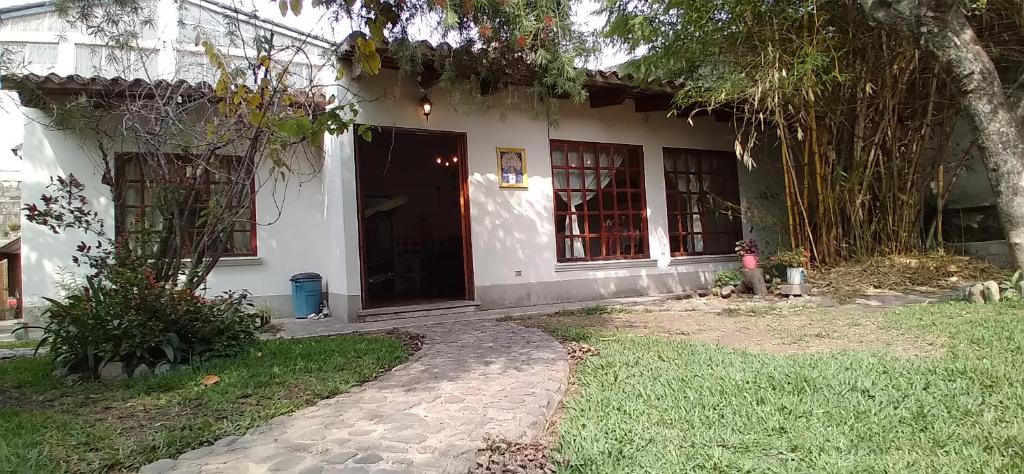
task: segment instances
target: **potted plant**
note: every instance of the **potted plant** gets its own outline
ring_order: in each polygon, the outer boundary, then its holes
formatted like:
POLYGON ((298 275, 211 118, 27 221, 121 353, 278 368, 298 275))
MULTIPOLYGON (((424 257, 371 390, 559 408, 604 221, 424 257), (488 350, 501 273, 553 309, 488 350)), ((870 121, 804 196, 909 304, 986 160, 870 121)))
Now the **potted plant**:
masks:
POLYGON ((751 270, 758 267, 758 260, 759 250, 757 242, 753 238, 745 241, 743 240, 736 242, 735 252, 741 257, 741 261, 743 269, 751 270))
POLYGON ((809 255, 801 246, 791 251, 782 251, 773 256, 772 260, 783 265, 787 268, 786 275, 787 284, 796 285, 803 284, 806 274, 804 267, 804 263, 807 259, 809 255))

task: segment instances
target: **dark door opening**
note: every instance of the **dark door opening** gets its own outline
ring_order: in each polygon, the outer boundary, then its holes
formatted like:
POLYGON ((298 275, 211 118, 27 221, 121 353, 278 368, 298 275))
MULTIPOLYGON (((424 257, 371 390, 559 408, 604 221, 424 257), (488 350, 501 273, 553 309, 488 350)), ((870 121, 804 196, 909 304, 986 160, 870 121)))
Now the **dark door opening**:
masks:
POLYGON ((372 141, 356 138, 357 176, 359 187, 361 246, 361 267, 364 308, 417 304, 453 300, 472 299, 472 276, 469 237, 465 152, 465 136, 461 134, 389 128, 374 130, 372 141))

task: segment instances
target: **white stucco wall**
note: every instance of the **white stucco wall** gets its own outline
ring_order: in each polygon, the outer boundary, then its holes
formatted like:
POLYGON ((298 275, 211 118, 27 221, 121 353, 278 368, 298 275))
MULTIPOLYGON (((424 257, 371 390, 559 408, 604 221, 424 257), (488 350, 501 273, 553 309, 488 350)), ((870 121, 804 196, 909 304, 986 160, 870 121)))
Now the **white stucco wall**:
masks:
POLYGON ((0 132, 0 182, 17 181, 21 179, 22 160, 12 152, 12 148, 22 144, 25 117, 22 112, 16 94, 8 91, 0 91, 0 132))
MULTIPOLYGON (((327 220, 326 192, 322 158, 306 160, 315 150, 296 150, 291 161, 293 172, 284 179, 270 177, 269 172, 263 172, 258 179, 257 212, 257 236, 258 258, 227 258, 215 270, 208 281, 208 295, 230 290, 247 290, 260 297, 257 302, 270 304, 281 310, 287 308, 291 274, 316 271, 326 277, 330 274, 332 261, 327 258, 331 242, 327 220)), ((78 137, 43 126, 49 119, 39 111, 27 109, 31 118, 25 129, 25 163, 22 199, 24 203, 38 202, 52 176, 66 176, 73 174, 84 184, 92 205, 111 230, 114 222, 114 207, 107 187, 101 183, 100 168, 94 163, 95 151, 78 137)), ((23 289, 26 308, 44 304, 41 298, 59 296, 60 274, 75 275, 85 271, 70 263, 78 241, 95 241, 75 231, 54 235, 42 227, 22 221, 23 289)))

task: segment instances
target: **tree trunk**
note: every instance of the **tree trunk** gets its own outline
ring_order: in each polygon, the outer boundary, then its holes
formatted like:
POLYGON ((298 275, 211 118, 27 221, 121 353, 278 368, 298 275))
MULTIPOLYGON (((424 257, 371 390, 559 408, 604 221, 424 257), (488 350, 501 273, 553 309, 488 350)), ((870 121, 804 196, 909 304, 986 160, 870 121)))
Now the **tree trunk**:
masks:
POLYGON ((882 25, 899 31, 918 41, 923 49, 932 54, 944 69, 951 85, 956 92, 962 111, 977 133, 977 143, 981 151, 995 195, 997 208, 1013 260, 1018 268, 1024 268, 1024 130, 1014 102, 1007 96, 993 63, 974 32, 957 0, 860 0, 863 7, 871 18, 882 25))

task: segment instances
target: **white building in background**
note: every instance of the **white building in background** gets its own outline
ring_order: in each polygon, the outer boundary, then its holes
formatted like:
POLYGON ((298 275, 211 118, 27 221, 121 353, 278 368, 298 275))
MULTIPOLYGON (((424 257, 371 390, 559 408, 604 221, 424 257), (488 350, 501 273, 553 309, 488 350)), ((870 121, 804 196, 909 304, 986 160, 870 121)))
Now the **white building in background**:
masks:
MULTIPOLYGON (((0 49, 6 56, 4 73, 23 73, 113 77, 129 79, 181 79, 191 82, 216 80, 198 38, 209 40, 229 56, 251 59, 255 54, 251 41, 256 34, 274 34, 275 45, 295 44, 303 51, 296 54, 289 69, 296 83, 326 83, 333 79, 334 62, 326 60, 332 45, 326 40, 283 24, 268 20, 221 2, 205 0, 151 0, 152 23, 141 29, 136 52, 115 51, 102 40, 70 26, 57 17, 53 0, 0 8, 0 49)), ((12 91, 3 91, 0 95, 0 154, 0 181, 20 170, 21 160, 14 157, 10 150, 22 143, 22 130, 25 118, 12 91)))

